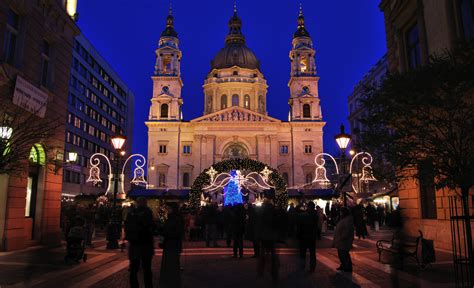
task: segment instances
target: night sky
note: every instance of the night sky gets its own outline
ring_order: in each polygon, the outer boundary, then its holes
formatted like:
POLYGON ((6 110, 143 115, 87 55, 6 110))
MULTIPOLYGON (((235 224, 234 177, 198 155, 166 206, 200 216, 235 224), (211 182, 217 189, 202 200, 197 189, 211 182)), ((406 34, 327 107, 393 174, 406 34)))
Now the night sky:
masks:
MULTIPOLYGON (((348 109, 347 98, 364 74, 385 54, 386 46, 383 16, 378 7, 378 1, 370 0, 321 1, 308 0, 302 1, 307 29, 311 35, 316 51, 316 63, 318 71, 323 118, 327 123, 324 129, 324 151, 335 154, 336 148, 334 137, 341 123, 347 124, 348 109)), ((79 19, 78 24, 84 34, 100 53, 112 66, 135 95, 135 105, 134 152, 147 154, 147 130, 144 124, 148 116, 149 105, 152 94, 152 77, 155 61, 155 52, 160 34, 165 26, 170 1, 152 0, 78 0, 79 19)), ((238 0, 238 13, 243 22, 243 32, 246 37, 248 47, 254 51, 261 63, 261 68, 269 86, 267 97, 269 115, 286 121, 288 117, 289 80, 290 66, 289 55, 293 33, 297 30, 298 0, 238 0)), ((203 82, 210 69, 210 61, 223 46, 228 30, 228 21, 233 12, 233 0, 208 0, 204 1, 174 0, 172 4, 176 30, 179 36, 183 58, 181 64, 183 82, 184 120, 190 120, 203 114, 203 82)))

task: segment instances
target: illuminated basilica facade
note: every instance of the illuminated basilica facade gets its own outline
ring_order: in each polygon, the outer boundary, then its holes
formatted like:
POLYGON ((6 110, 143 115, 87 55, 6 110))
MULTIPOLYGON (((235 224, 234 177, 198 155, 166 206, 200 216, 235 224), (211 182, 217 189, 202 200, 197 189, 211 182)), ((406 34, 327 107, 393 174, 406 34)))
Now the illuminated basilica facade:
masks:
POLYGON ((314 179, 315 166, 314 157, 323 150, 323 123, 318 90, 318 78, 315 63, 315 53, 311 37, 306 29, 302 10, 299 15, 297 30, 294 34, 290 56, 289 98, 290 112, 287 122, 268 116, 267 102, 272 96, 267 94, 267 82, 261 70, 258 58, 246 45, 246 41, 241 29, 242 22, 235 11, 229 22, 229 32, 225 39, 225 44, 211 62, 211 66, 203 85, 205 104, 203 116, 189 121, 183 121, 181 109, 185 99, 181 93, 183 83, 181 78, 180 67, 183 55, 179 47, 179 39, 173 24, 174 20, 171 12, 167 18, 167 25, 161 35, 156 53, 156 64, 153 78, 153 90, 149 118, 146 124, 148 128, 148 170, 150 189, 172 189, 185 190, 191 186, 195 178, 205 169, 222 160, 233 158, 250 158, 263 162, 279 171, 290 187, 301 187, 314 179))

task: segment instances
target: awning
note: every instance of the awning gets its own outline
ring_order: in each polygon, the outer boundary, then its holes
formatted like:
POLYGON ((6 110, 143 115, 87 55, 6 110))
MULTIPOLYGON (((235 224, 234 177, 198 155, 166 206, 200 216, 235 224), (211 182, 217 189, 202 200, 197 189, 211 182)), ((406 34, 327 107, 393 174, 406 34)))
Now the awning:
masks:
POLYGON ((190 192, 190 189, 143 189, 137 188, 132 190, 131 190, 127 196, 130 198, 134 198, 143 197, 148 198, 179 199, 183 199, 187 198, 190 192))
POLYGON ((303 197, 311 199, 331 199, 340 196, 332 189, 288 189, 288 196, 290 197, 297 198, 301 198, 303 197))

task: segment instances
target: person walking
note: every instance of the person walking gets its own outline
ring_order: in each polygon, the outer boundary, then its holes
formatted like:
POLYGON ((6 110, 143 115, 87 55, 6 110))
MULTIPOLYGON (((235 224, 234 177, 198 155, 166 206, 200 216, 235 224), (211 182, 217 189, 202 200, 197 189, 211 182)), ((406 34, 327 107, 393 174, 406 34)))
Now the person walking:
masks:
POLYGON ((164 224, 162 233, 164 238, 162 248, 163 246, 163 254, 160 273, 160 279, 159 281, 160 287, 167 288, 181 287, 180 269, 180 254, 182 251, 182 242, 184 235, 184 221, 183 217, 179 212, 178 204, 173 202, 168 204, 170 211, 164 224))
POLYGON ((341 263, 340 267, 336 270, 341 270, 345 272, 352 272, 352 264, 351 257, 349 252, 352 247, 353 242, 354 238, 354 224, 353 219, 347 207, 342 207, 340 210, 340 219, 336 226, 333 242, 333 247, 337 249, 339 259, 341 263))
POLYGON ((243 256, 243 237, 245 229, 245 212, 242 203, 233 207, 232 208, 232 229, 233 251, 233 257, 237 259, 237 252, 240 258, 244 257, 243 256))
POLYGON ((365 239, 366 236, 368 236, 367 228, 365 218, 364 220, 365 214, 365 209, 361 201, 353 210, 354 224, 355 224, 356 236, 360 239, 365 239))
POLYGON ((151 209, 147 205, 147 201, 144 197, 137 198, 137 207, 132 209, 126 217, 125 226, 125 237, 129 244, 130 278, 130 287, 135 288, 139 287, 138 277, 137 276, 140 266, 142 267, 144 278, 144 284, 146 288, 152 288, 152 277, 151 264, 154 253, 154 235, 155 225, 151 209))
POLYGON ((258 258, 260 255, 260 240, 259 242, 256 236, 258 232, 257 220, 258 218, 258 212, 256 208, 252 205, 248 205, 247 207, 248 219, 246 231, 246 238, 250 241, 252 242, 253 246, 254 254, 252 258, 258 258))
POLYGON ((307 206, 307 209, 300 214, 298 221, 298 236, 300 252, 300 265, 302 270, 306 269, 305 268, 306 260, 306 251, 309 250, 310 272, 314 272, 316 267, 316 247, 315 247, 317 235, 318 223, 318 216, 315 210, 315 206, 314 202, 310 201, 307 206))
POLYGON ((276 210, 273 204, 269 198, 265 198, 260 216, 258 220, 258 232, 257 239, 260 239, 261 243, 261 250, 257 268, 258 268, 258 277, 263 277, 268 254, 272 255, 271 256, 271 272, 272 278, 275 283, 278 281, 279 269, 279 263, 278 256, 276 253, 276 242, 278 239, 279 220, 277 216, 276 210))
POLYGON ((317 240, 321 240, 322 232, 323 225, 325 220, 325 216, 323 212, 321 207, 317 206, 316 207, 316 213, 318 218, 317 227, 317 240))
POLYGON ((204 207, 203 220, 205 227, 205 231, 206 247, 217 247, 217 222, 217 204, 213 203, 209 205, 204 207))

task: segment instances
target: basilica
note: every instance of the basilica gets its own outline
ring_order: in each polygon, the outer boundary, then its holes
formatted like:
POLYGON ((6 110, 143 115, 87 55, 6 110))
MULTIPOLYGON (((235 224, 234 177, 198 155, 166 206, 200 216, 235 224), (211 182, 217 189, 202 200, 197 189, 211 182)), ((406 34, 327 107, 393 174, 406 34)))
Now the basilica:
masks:
POLYGON ((267 102, 272 96, 267 94, 268 84, 260 68, 260 62, 252 50, 247 47, 245 37, 242 31, 242 22, 235 8, 229 23, 229 32, 225 39, 224 45, 211 62, 211 67, 203 84, 204 112, 201 117, 184 122, 181 110, 187 97, 181 94, 183 84, 179 66, 186 61, 179 47, 178 34, 174 28, 174 20, 171 11, 168 16, 165 30, 162 32, 156 52, 156 64, 153 79, 153 92, 148 120, 146 124, 148 128, 148 172, 149 188, 157 190, 186 191, 201 172, 219 161, 235 158, 248 158, 260 161, 279 172, 286 182, 289 188, 298 189, 313 181, 315 170, 314 156, 323 151, 323 122, 318 89, 318 78, 315 63, 315 51, 310 35, 305 26, 304 16, 301 8, 297 21, 297 29, 293 36, 291 49, 289 53, 289 118, 285 121, 270 117, 267 110, 267 102))

